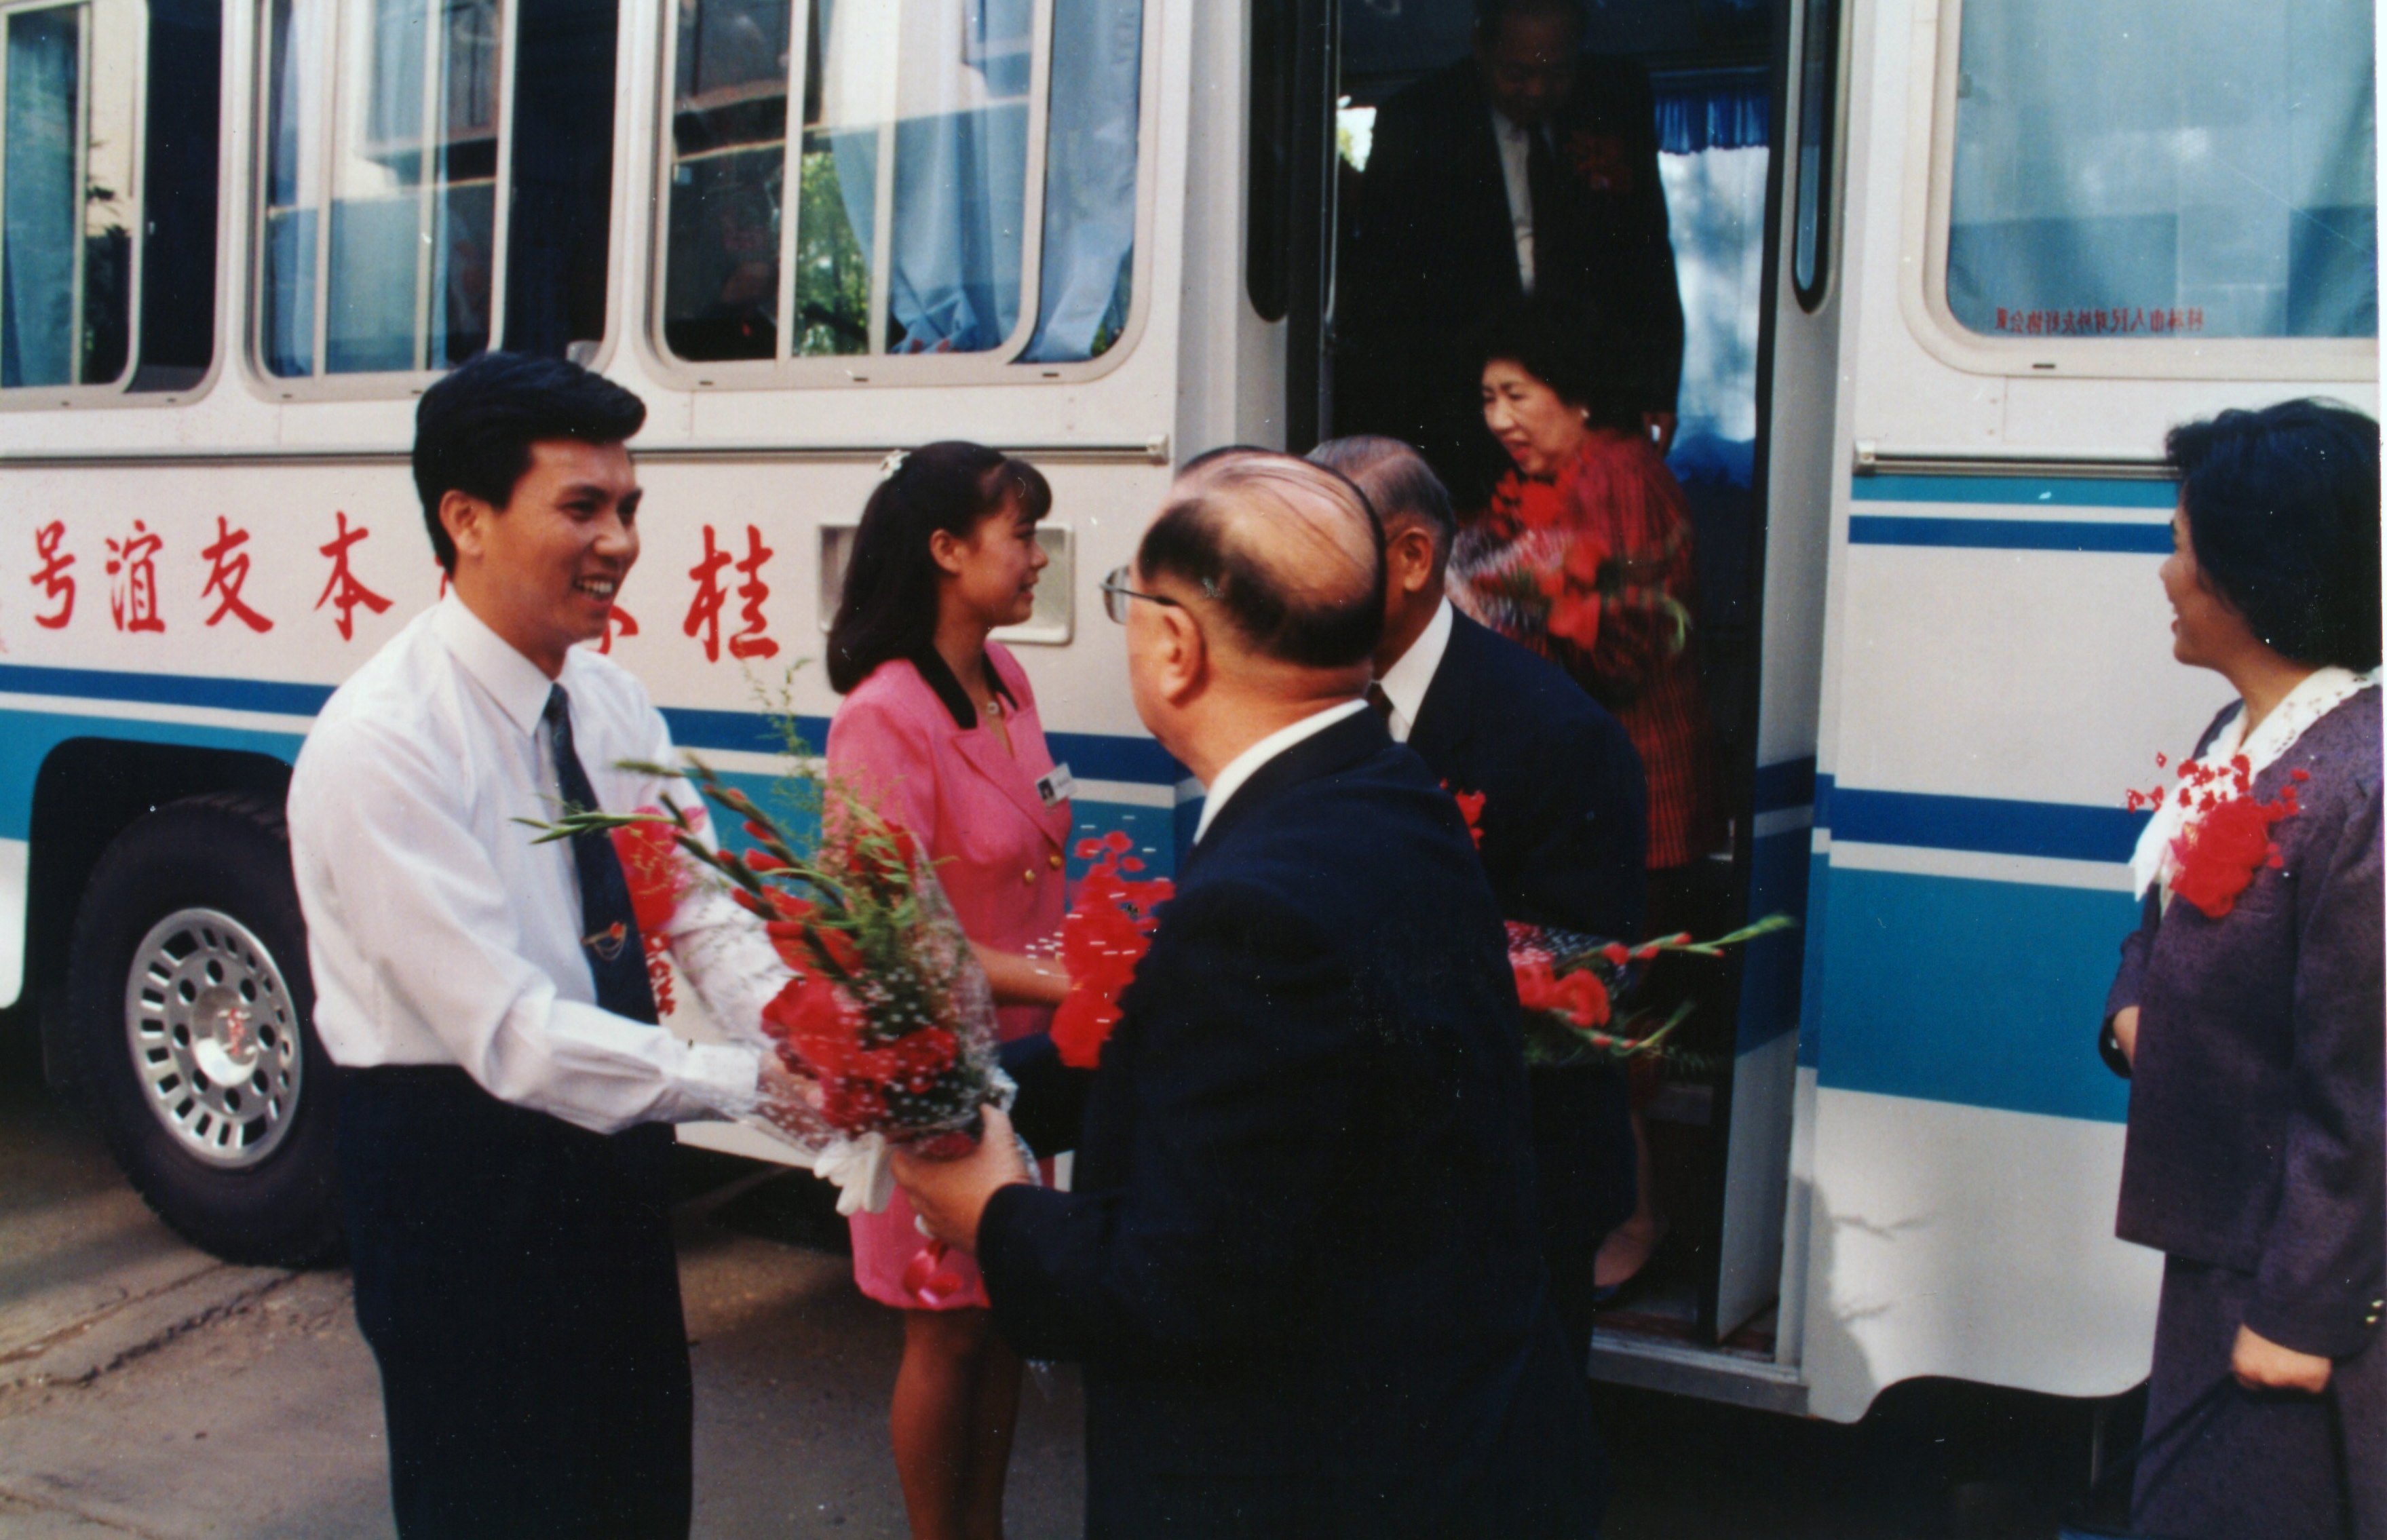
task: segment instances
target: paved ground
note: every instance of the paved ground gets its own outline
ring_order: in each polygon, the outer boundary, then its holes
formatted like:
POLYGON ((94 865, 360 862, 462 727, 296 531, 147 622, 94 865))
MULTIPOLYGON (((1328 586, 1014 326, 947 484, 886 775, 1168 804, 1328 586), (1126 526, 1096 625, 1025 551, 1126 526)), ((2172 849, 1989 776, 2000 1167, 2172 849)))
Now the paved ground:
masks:
MULTIPOLYGON (((44 1098, 21 1072, 0 1074, 0 1537, 75 1540, 236 1536, 246 1540, 377 1540, 389 1534, 374 1366, 354 1326, 347 1275, 230 1269, 175 1242, 117 1175, 91 1129, 44 1098)), ((900 1537, 905 1533, 883 1429, 901 1324, 858 1295, 807 1177, 764 1178, 726 1158, 683 1151, 681 1253, 698 1396, 698 1535, 900 1537)), ((1894 1391, 1854 1430, 1605 1388, 1600 1403, 1618 1484, 1610 1536, 2048 1537, 2086 1451, 2087 1407, 1966 1387, 1922 1385, 1894 1391)), ((1076 1383, 1065 1371, 1044 1395, 1029 1387, 1012 1481, 1011 1540, 1074 1536, 1082 1497, 1076 1383)))

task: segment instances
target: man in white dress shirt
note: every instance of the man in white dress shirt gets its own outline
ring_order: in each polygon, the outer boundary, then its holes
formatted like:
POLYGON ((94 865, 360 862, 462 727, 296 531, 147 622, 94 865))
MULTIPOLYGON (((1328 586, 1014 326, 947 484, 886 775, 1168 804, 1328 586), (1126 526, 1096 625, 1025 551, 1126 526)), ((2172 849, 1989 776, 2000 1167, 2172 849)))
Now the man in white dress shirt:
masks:
MULTIPOLYGON (((565 802, 623 811, 693 792, 616 768, 621 760, 668 761, 668 730, 635 678, 589 650, 638 553, 638 486, 624 442, 643 423, 643 403, 600 377, 562 361, 491 354, 448 375, 423 397, 412 463, 433 544, 452 586, 333 695, 298 757, 288 801, 294 866, 309 929, 317 1032, 344 1074, 339 1152, 360 1325, 381 1365, 397 1523, 404 1535, 686 1535, 690 1506, 691 1382, 667 1216, 670 1123, 715 1116, 782 1083, 750 1049, 684 1042, 660 1027, 619 861, 603 837, 538 845, 517 817, 549 817, 565 802)), ((752 927, 726 898, 685 903, 671 940, 752 927)))

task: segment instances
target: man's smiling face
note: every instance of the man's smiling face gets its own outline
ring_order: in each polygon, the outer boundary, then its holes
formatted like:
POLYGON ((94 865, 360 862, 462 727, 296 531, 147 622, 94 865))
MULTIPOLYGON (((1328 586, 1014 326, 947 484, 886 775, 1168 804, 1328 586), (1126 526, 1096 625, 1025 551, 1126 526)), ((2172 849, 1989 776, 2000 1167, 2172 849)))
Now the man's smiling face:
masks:
POLYGON ((640 553, 636 516, 642 494, 625 446, 553 438, 533 443, 530 462, 504 509, 465 497, 448 524, 460 555, 456 579, 459 591, 483 621, 551 676, 559 673, 568 648, 603 636, 618 590, 640 553))

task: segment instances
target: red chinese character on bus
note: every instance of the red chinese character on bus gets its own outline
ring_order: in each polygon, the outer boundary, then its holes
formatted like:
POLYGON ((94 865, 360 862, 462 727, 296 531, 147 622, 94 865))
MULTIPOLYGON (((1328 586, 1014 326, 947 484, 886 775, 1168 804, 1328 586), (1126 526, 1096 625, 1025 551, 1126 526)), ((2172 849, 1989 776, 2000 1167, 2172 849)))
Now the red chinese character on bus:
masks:
POLYGON ((778 644, 764 635, 768 624, 761 606, 771 591, 761 576, 761 568, 776 552, 763 544, 757 526, 748 525, 748 555, 736 564, 736 570, 747 579, 736 591, 742 602, 740 612, 743 627, 727 642, 731 654, 738 659, 772 658, 779 651, 778 644))
POLYGON ((105 541, 108 558, 104 570, 113 580, 110 586, 110 612, 118 630, 129 632, 164 632, 165 625, 158 612, 154 558, 162 547, 162 539, 147 530, 145 522, 135 519, 132 534, 120 540, 111 538, 105 541))
POLYGON ((639 635, 639 627, 633 615, 616 601, 610 609, 603 633, 600 640, 598 650, 601 653, 610 653, 612 645, 617 635, 625 637, 639 635))
POLYGON ((703 556, 688 573, 699 587, 683 623, 684 633, 693 638, 702 633, 702 644, 709 662, 718 662, 720 638, 719 615, 726 596, 719 580, 720 570, 731 561, 727 552, 716 549, 714 528, 708 524, 702 526, 703 556))
MULTIPOLYGON (((728 639, 728 650, 735 659, 771 658, 778 652, 778 644, 764 634, 768 624, 762 608, 771 590, 761 577, 761 569, 777 551, 763 544, 758 527, 748 525, 747 555, 736 562, 734 570, 746 579, 734 591, 741 602, 739 615, 743 625, 728 639)), ((721 650, 721 614, 728 594, 721 581, 722 569, 731 563, 731 553, 717 547, 715 528, 709 524, 702 526, 703 555, 688 574, 699 585, 682 625, 686 636, 701 638, 708 661, 717 663, 721 650)))
POLYGON ((334 540, 318 549, 321 554, 332 560, 334 569, 314 608, 320 612, 328 601, 336 611, 335 622, 343 640, 353 639, 353 610, 360 603, 376 615, 388 610, 391 601, 364 586, 351 573, 349 549, 371 535, 366 525, 349 529, 344 511, 336 513, 337 532, 334 540))
POLYGON ((35 615, 36 624, 54 630, 65 626, 71 617, 76 595, 76 580, 67 574, 77 559, 60 549, 66 528, 61 520, 41 526, 34 535, 37 552, 44 563, 29 580, 44 589, 44 600, 59 603, 55 613, 35 615))
POLYGON ((214 627, 230 613, 257 634, 271 630, 274 623, 246 604, 241 594, 250 568, 250 556, 240 549, 250 537, 246 530, 231 531, 225 518, 220 514, 218 540, 203 549, 201 555, 210 562, 210 572, 202 592, 203 600, 211 594, 218 596, 218 604, 204 623, 214 627))

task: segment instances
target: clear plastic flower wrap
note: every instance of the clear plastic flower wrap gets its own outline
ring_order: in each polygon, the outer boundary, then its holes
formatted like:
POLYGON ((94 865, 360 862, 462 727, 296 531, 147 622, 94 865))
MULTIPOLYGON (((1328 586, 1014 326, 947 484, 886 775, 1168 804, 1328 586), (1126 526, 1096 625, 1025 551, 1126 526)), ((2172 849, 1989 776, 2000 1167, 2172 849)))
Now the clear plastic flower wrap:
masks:
POLYGON ((927 857, 911 836, 832 783, 820 788, 819 839, 802 849, 780 822, 693 756, 682 769, 636 764, 624 767, 670 779, 685 775, 709 801, 738 816, 754 845, 741 851, 717 847, 704 836, 704 808, 672 802, 623 814, 575 809, 542 827, 547 839, 604 830, 619 852, 659 993, 669 989, 668 953, 724 1034, 770 1054, 804 1082, 805 1093, 716 1109, 780 1140, 841 1189, 840 1211, 884 1208, 891 1189, 884 1157, 890 1145, 939 1155, 961 1153, 978 1139, 983 1105, 1008 1105, 1014 1090, 996 1061, 997 1029, 991 989, 927 857), (717 902, 723 893, 761 918, 768 950, 756 945, 752 928, 693 927, 682 923, 688 905, 717 902))

